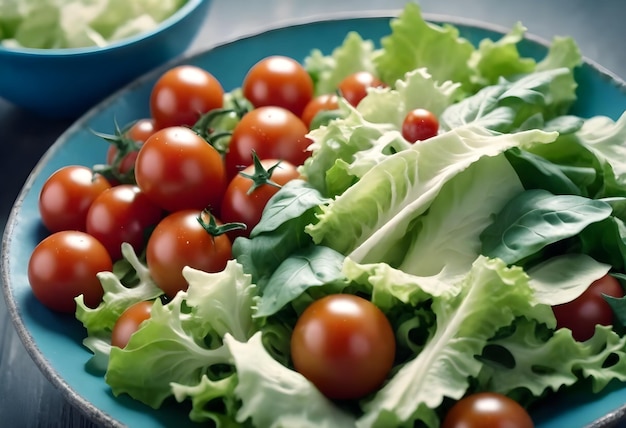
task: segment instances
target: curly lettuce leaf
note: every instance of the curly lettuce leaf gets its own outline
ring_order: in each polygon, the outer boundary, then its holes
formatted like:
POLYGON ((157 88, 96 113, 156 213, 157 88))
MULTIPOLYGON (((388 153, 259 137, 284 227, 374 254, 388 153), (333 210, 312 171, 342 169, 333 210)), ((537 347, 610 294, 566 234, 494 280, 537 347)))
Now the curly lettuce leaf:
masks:
POLYGON ((478 376, 482 367, 481 361, 467 356, 479 355, 490 338, 501 328, 508 326, 519 316, 542 320, 546 318, 545 307, 535 307, 527 275, 518 267, 509 268, 501 261, 480 256, 475 262, 467 275, 458 286, 457 293, 434 296, 431 307, 436 316, 436 331, 428 341, 422 352, 402 366, 393 377, 371 399, 363 404, 364 414, 356 421, 359 428, 378 426, 404 426, 419 421, 432 428, 440 425, 436 410, 446 398, 460 399, 469 388, 469 378, 478 376))
POLYGON ((139 281, 132 287, 124 286, 117 275, 112 272, 102 272, 97 274, 104 291, 103 300, 96 308, 90 308, 85 305, 82 294, 76 298, 77 307, 75 316, 87 330, 88 336, 108 335, 109 340, 115 322, 124 311, 135 303, 147 300, 152 300, 163 295, 163 291, 155 284, 150 275, 148 268, 139 260, 132 247, 127 243, 122 243, 122 254, 124 258, 130 265, 139 281))
POLYGON ((184 301, 185 293, 180 291, 175 298, 166 305, 157 300, 152 307, 151 315, 132 336, 125 348, 112 347, 108 367, 105 378, 115 396, 125 393, 138 400, 154 408, 160 407, 164 400, 173 394, 171 382, 196 386, 213 365, 230 364, 231 353, 225 345, 210 349, 201 344, 203 338, 194 338, 185 324, 195 322, 189 314, 185 313, 184 301))
POLYGON ((237 261, 231 260, 223 271, 211 274, 185 267, 183 272, 190 285, 187 292, 180 291, 167 305, 155 300, 150 316, 131 337, 125 348, 112 347, 109 364, 105 377, 115 396, 124 393, 157 409, 167 397, 173 395, 172 384, 192 386, 200 384, 204 376, 211 378, 219 377, 224 367, 231 364, 231 353, 222 342, 222 337, 227 334, 246 340, 257 330, 252 315, 256 293, 256 289, 237 261))
POLYGON ((247 340, 258 329, 253 320, 253 309, 256 304, 257 291, 255 286, 251 281, 251 276, 244 272, 242 265, 231 259, 222 271, 214 273, 209 273, 188 267, 183 268, 183 276, 189 285, 185 301, 186 305, 192 308, 192 313, 196 321, 201 324, 199 336, 203 336, 213 332, 219 337, 223 337, 227 332, 238 340, 247 340))
POLYGON ((401 79, 407 71, 425 67, 437 82, 450 81, 457 82, 467 88, 471 86, 470 77, 474 72, 468 62, 475 49, 469 41, 459 36, 459 31, 456 27, 449 25, 439 25, 428 22, 423 19, 420 8, 416 3, 408 2, 399 16, 390 22, 391 34, 381 39, 382 51, 373 60, 381 80, 391 85, 397 80, 401 79))
POLYGON ((201 379, 199 383, 194 385, 185 385, 176 383, 172 383, 172 391, 175 398, 178 402, 182 402, 188 399, 192 401, 192 408, 189 414, 190 420, 200 423, 211 421, 219 428, 240 428, 242 425, 236 421, 234 416, 238 408, 234 391, 237 384, 237 377, 235 373, 231 375, 217 380, 211 380, 205 374, 201 379), (210 406, 216 401, 220 402, 222 405, 214 406, 210 406))
POLYGON ((224 342, 232 356, 239 380, 234 392, 243 404, 236 414, 237 421, 241 423, 251 420, 254 426, 263 427, 325 427, 329 428, 354 427, 354 417, 342 410, 327 398, 310 382, 299 373, 289 369, 277 362, 264 348, 261 333, 257 333, 246 342, 237 341, 230 335, 225 335, 224 342))
POLYGON ((565 386, 570 386, 584 378, 590 378, 593 392, 598 393, 612 380, 626 381, 626 337, 621 337, 608 326, 597 326, 593 337, 583 343, 573 339, 571 330, 563 328, 556 331, 546 340, 542 339, 537 322, 522 318, 516 321, 512 334, 489 341, 489 347, 503 349, 515 358, 511 368, 500 364, 485 363, 478 379, 481 388, 509 395, 512 391, 523 389, 530 391, 533 396, 540 397, 547 391, 556 391, 565 386))
POLYGON ((363 116, 365 120, 374 123, 389 123, 394 125, 396 130, 400 130, 404 119, 409 111, 419 108, 423 108, 428 110, 438 117, 445 109, 458 100, 460 93, 460 84, 449 80, 440 83, 434 80, 426 68, 420 68, 408 72, 391 87, 370 89, 367 96, 361 100, 357 107, 358 112, 363 116))
POLYGON ((361 71, 365 71, 376 73, 375 67, 373 61, 375 54, 375 47, 373 42, 369 40, 363 40, 361 36, 356 32, 352 31, 347 34, 342 44, 333 50, 330 55, 326 55, 318 49, 313 49, 304 61, 304 66, 314 81, 316 95, 333 93, 337 90, 339 83, 346 77, 353 73, 361 71))
POLYGON ((479 87, 496 84, 501 76, 513 76, 534 72, 536 64, 534 59, 521 57, 519 52, 517 46, 523 39, 527 29, 518 21, 508 34, 496 41, 489 39, 484 39, 480 41, 478 48, 468 60, 470 67, 477 72, 470 77, 471 81, 479 87))

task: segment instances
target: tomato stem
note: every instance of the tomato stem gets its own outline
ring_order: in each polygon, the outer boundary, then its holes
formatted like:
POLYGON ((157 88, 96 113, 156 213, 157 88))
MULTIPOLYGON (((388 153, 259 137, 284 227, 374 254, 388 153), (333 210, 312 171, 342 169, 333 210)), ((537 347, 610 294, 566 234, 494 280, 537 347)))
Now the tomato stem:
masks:
POLYGON ((251 175, 243 172, 239 172, 240 175, 249 179, 253 182, 246 194, 251 194, 258 188, 264 185, 268 185, 280 188, 281 186, 270 179, 274 170, 280 165, 281 161, 279 161, 268 169, 266 170, 262 164, 262 163, 255 151, 253 149, 252 155, 254 166, 254 171, 251 175))
POLYGON ((227 223, 219 225, 216 220, 215 216, 207 209, 206 209, 196 218, 200 224, 210 235, 214 237, 236 230, 244 230, 248 227, 244 223, 236 222, 227 223), (208 217, 208 222, 203 218, 204 216, 208 217))
POLYGON ((120 167, 121 163, 128 154, 139 151, 140 145, 138 142, 128 137, 128 132, 136 122, 132 122, 123 129, 119 126, 118 122, 114 118, 115 134, 109 134, 91 130, 93 134, 103 139, 117 148, 116 153, 110 165, 106 164, 96 165, 92 168, 93 172, 101 175, 110 180, 112 179, 123 184, 136 184, 133 167, 127 173, 120 173, 120 167))

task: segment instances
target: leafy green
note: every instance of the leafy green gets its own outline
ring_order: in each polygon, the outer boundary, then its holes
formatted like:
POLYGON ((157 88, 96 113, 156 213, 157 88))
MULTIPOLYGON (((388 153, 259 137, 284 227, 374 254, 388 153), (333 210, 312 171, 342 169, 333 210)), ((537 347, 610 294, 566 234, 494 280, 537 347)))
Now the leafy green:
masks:
POLYGON ((114 41, 153 29, 161 22, 183 6, 186 0, 168 0, 164 1, 146 0, 137 0, 130 2, 123 0, 96 0, 87 2, 72 0, 36 0, 16 1, 10 0, 0 5, 0 25, 2 37, 2 44, 8 47, 15 46, 44 49, 51 48, 73 48, 98 45, 102 46, 114 41))
POLYGON ((575 299, 586 290, 589 284, 607 274, 612 266, 597 261, 585 254, 571 253, 550 258, 526 270, 531 279, 531 286, 534 291, 534 298, 541 303, 551 305, 563 304, 575 299))
POLYGON ((470 77, 472 81, 480 87, 496 84, 501 76, 514 76, 534 72, 536 63, 534 59, 530 58, 522 58, 517 48, 517 44, 522 41, 526 31, 526 29, 519 21, 510 32, 497 41, 493 41, 489 39, 483 39, 479 44, 478 48, 469 59, 468 63, 472 70, 478 73, 470 77))
POLYGON ((468 62, 475 49, 469 41, 459 37, 459 31, 456 27, 449 25, 439 25, 428 22, 423 19, 419 6, 412 2, 408 2, 400 15, 390 22, 391 34, 381 39, 382 51, 374 59, 378 74, 383 81, 392 85, 397 79, 402 79, 405 73, 411 70, 425 67, 437 82, 451 81, 460 83, 467 88, 470 84, 470 77, 473 71, 468 62))
POLYGON ((501 81, 497 84, 486 87, 476 94, 461 101, 451 106, 442 114, 440 122, 443 129, 452 129, 470 123, 475 123, 500 132, 513 132, 519 129, 529 128, 525 123, 532 118, 537 119, 539 114, 542 120, 537 123, 542 125, 546 121, 564 113, 575 99, 576 84, 574 80, 572 70, 565 68, 557 68, 525 75, 514 81, 501 81))
POLYGON ((325 397, 305 378, 297 372, 288 369, 273 359, 263 347, 261 334, 257 333, 246 342, 238 342, 228 335, 223 339, 233 357, 239 380, 235 392, 242 401, 242 405, 237 414, 237 421, 242 422, 250 419, 255 426, 264 426, 332 427, 354 427, 354 417, 343 411, 325 397))
POLYGON ((481 235, 482 247, 482 253, 491 257, 497 257, 510 264, 514 264, 533 254, 548 245, 577 235, 590 224, 601 221, 609 217, 612 212, 610 205, 602 201, 590 199, 574 195, 555 195, 541 189, 527 191, 511 199, 489 227, 485 229, 481 235))
MULTIPOLYGON (((232 354, 222 342, 223 335, 228 334, 245 341, 258 330, 252 318, 252 310, 256 296, 256 287, 251 283, 250 278, 236 261, 229 261, 224 271, 210 274, 187 267, 182 271, 189 284, 188 291, 179 293, 165 305, 157 300, 153 305, 150 316, 131 337, 125 348, 112 347, 105 379, 115 395, 124 393, 157 409, 167 397, 173 395, 172 383, 191 386, 200 384, 205 376, 213 379, 220 376, 223 366, 230 366, 232 354)), ((197 393, 204 396, 205 391, 198 387, 197 393)), ((191 396, 192 390, 186 389, 184 393, 191 396)), ((177 391, 182 394, 180 386, 177 391)))
POLYGON ((344 256, 329 248, 313 245, 297 251, 282 262, 273 273, 264 289, 258 305, 258 309, 255 315, 259 317, 272 315, 297 297, 309 288, 323 285, 337 281, 342 281, 343 277, 341 273, 344 256))
POLYGON ((547 133, 537 130, 522 132, 515 134, 495 134, 483 128, 470 125, 455 129, 417 144, 408 149, 389 156, 370 170, 357 182, 328 205, 322 207, 316 223, 307 226, 306 230, 316 243, 330 247, 361 262, 387 261, 387 255, 393 253, 394 248, 399 252, 398 243, 402 241, 413 221, 425 212, 447 182, 484 156, 495 156, 512 147, 552 142, 556 137, 556 133, 547 133))
POLYGON ((503 262, 479 257, 458 287, 458 292, 433 297, 432 309, 436 316, 437 329, 425 347, 415 358, 403 365, 395 374, 375 395, 372 399, 363 405, 364 413, 357 422, 358 427, 411 425, 419 420, 429 427, 439 426, 439 419, 434 409, 438 408, 446 397, 456 399, 461 398, 469 386, 468 379, 479 374, 483 365, 471 356, 480 354, 487 341, 501 328, 510 325, 516 317, 521 315, 543 319, 546 313, 541 307, 534 309, 532 301, 532 290, 528 283, 528 278, 520 267, 507 268, 503 262))
POLYGON ((363 40, 359 34, 355 32, 349 32, 345 38, 341 46, 335 48, 330 55, 325 55, 318 49, 313 49, 304 61, 304 65, 314 81, 316 94, 326 94, 335 92, 342 79, 356 72, 363 71, 376 72, 373 62, 373 58, 375 49, 373 42, 369 40, 363 40))

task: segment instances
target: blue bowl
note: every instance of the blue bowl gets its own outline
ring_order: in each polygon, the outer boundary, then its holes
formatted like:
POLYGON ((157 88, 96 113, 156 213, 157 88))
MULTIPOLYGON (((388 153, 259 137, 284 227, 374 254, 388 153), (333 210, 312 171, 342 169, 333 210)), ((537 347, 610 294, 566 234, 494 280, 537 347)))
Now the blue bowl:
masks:
POLYGON ((14 104, 42 116, 61 118, 77 117, 104 98, 142 74, 182 54, 195 38, 205 19, 212 0, 189 0, 184 6, 154 29, 102 47, 54 49, 7 48, 0 46, 0 96, 14 104))

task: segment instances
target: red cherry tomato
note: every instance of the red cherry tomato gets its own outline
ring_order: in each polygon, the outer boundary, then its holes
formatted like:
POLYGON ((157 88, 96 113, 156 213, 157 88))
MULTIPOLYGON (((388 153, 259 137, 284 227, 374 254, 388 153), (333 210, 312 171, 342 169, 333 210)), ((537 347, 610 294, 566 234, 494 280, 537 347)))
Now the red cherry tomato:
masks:
MULTIPOLYGON (((117 173, 121 176, 129 174, 134 168, 137 155, 140 147, 156 130, 155 124, 153 119, 139 119, 123 134, 122 138, 128 138, 127 144, 132 143, 133 147, 122 147, 123 154, 119 155, 121 149, 115 144, 111 144, 108 149, 106 159, 108 165, 117 168, 117 173), (120 155, 122 159, 116 159, 120 155)), ((119 143, 122 145, 126 143, 119 143)))
POLYGON ((153 301, 142 301, 132 305, 122 313, 114 325, 112 332, 111 345, 121 348, 126 347, 130 338, 139 328, 142 322, 150 318, 151 310, 153 305, 153 301))
POLYGON ((439 128, 439 123, 437 117, 431 112, 425 109, 418 108, 411 111, 407 114, 402 124, 401 130, 403 138, 412 143, 428 139, 437 135, 439 128))
POLYGON ((190 65, 182 65, 173 68, 164 73, 155 84, 152 90, 150 100, 150 110, 157 129, 173 126, 187 125, 192 126, 202 114, 214 109, 223 107, 224 90, 220 83, 211 73, 198 67, 190 65))
POLYGON ((148 268, 155 282, 164 292, 170 298, 174 297, 178 291, 187 289, 188 285, 182 274, 183 267, 188 266, 208 272, 218 272, 225 268, 228 261, 232 258, 231 243, 227 235, 223 234, 213 236, 202 226, 198 219, 201 214, 204 222, 209 223, 206 215, 197 210, 182 210, 171 214, 164 218, 156 227, 149 238, 146 251, 146 256, 148 268))
POLYGON ((55 311, 67 313, 74 313, 76 308, 74 298, 82 294, 86 305, 93 308, 99 304, 103 295, 103 290, 96 274, 100 272, 112 270, 112 261, 105 247, 96 239, 87 233, 78 231, 61 231, 48 236, 35 247, 28 262, 28 279, 34 295, 45 306, 55 311))
POLYGON ((299 116, 313 96, 314 88, 312 79, 303 66, 293 59, 282 56, 271 56, 261 60, 252 67, 244 78, 242 88, 244 96, 256 107, 269 106, 276 106, 284 108, 299 116))
POLYGON ((291 339, 291 352, 295 369, 308 379, 326 396, 333 399, 354 399, 362 397, 376 390, 384 381, 392 367, 395 356, 395 336, 389 322, 381 310, 369 301, 357 296, 346 294, 336 294, 322 298, 309 305, 296 322, 291 339))
POLYGON ((240 236, 249 236, 250 232, 260 221, 264 208, 269 200, 284 184, 300 176, 296 167, 289 162, 272 159, 260 160, 262 167, 260 172, 255 165, 250 165, 232 179, 225 192, 221 208, 221 219, 226 223, 243 223, 247 226, 245 230, 240 229, 230 233, 231 241, 240 236))
POLYGON ((82 166, 67 166, 61 168, 52 174, 45 182, 39 196, 39 212, 44 226, 51 232, 56 232, 64 230, 75 230, 86 231, 86 215, 91 204, 100 193, 112 186, 103 176, 93 173, 92 169, 82 166))
POLYGON ((225 161, 227 177, 231 180, 240 171, 251 164, 252 152, 255 151, 260 159, 278 159, 286 161, 298 166, 302 164, 310 155, 307 147, 312 143, 306 136, 308 129, 301 119, 286 109, 279 107, 259 107, 246 114, 236 126, 233 131, 228 151, 225 156, 225 161))
POLYGON ((486 392, 469 395, 455 403, 444 418, 442 428, 533 428, 534 424, 528 413, 520 404, 508 397, 500 394, 486 392))
POLYGON ((624 297, 624 292, 618 280, 608 274, 590 284, 587 290, 574 300, 564 304, 552 306, 553 311, 557 320, 557 328, 568 328, 572 330, 572 334, 575 340, 580 341, 586 341, 594 335, 596 325, 612 325, 614 316, 611 307, 602 296, 603 294, 614 297, 624 297))
POLYGON ((136 185, 122 184, 106 190, 99 195, 92 204, 87 214, 87 222, 86 231, 100 241, 107 249, 112 259, 117 260, 121 259, 121 244, 125 242, 130 244, 137 253, 142 253, 144 246, 148 229, 156 225, 162 217, 163 211, 159 206, 153 203, 136 185))
POLYGON ((319 112, 324 111, 334 110, 338 109, 338 96, 335 94, 324 94, 313 98, 307 105, 304 110, 301 116, 302 120, 309 129, 314 118, 319 112))
POLYGON ((158 131, 147 140, 140 150, 135 163, 135 175, 138 186, 153 202, 168 211, 191 209, 201 210, 209 206, 217 212, 227 184, 223 161, 220 153, 205 140, 187 127, 170 127, 158 131))
POLYGON ((352 74, 346 77, 339 83, 338 88, 342 97, 343 96, 352 106, 357 106, 362 99, 367 95, 367 89, 373 87, 386 87, 384 83, 371 73, 366 71, 361 71, 352 74))

